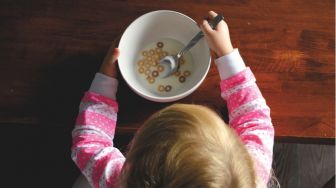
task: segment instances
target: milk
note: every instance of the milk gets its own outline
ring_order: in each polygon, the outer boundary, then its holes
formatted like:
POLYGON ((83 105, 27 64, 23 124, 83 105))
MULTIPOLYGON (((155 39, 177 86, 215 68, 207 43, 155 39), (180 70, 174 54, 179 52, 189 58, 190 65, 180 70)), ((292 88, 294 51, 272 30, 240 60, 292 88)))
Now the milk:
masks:
MULTIPOLYGON (((185 45, 178 41, 174 39, 168 38, 163 38, 159 40, 149 44, 142 49, 138 54, 137 60, 135 63, 135 67, 136 67, 135 71, 141 83, 144 87, 149 89, 153 93, 160 96, 171 96, 177 94, 180 89, 186 84, 190 81, 190 76, 185 76, 186 80, 182 84, 179 80, 179 77, 172 75, 167 76, 169 77, 163 78, 155 77, 155 83, 149 83, 145 74, 140 74, 138 70, 141 66, 137 65, 140 60, 147 59, 143 55, 144 51, 148 52, 152 49, 157 49, 157 43, 162 41, 163 45, 162 50, 168 52, 168 55, 174 55, 178 53, 181 49, 185 47, 185 45), (170 85, 171 87, 171 91, 162 91, 164 92, 158 90, 159 85, 165 86, 170 85)), ((186 52, 183 56, 184 63, 180 65, 179 72, 180 70, 181 76, 185 71, 189 71, 193 75, 193 69, 192 64, 193 60, 190 52, 186 52)), ((158 68, 153 66, 145 69, 149 69, 152 71, 158 68)))

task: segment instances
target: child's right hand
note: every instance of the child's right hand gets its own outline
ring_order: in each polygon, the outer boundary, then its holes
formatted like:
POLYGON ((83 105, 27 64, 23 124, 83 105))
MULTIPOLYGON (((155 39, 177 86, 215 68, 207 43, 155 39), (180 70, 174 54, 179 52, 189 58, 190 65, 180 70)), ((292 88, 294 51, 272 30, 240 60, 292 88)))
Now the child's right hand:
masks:
MULTIPOLYGON (((232 52, 234 50, 233 49, 230 38, 229 31, 227 23, 223 20, 219 22, 215 30, 212 29, 209 24, 207 20, 203 20, 203 22, 200 26, 201 29, 205 35, 205 38, 211 50, 213 50, 219 58, 220 57, 226 55, 232 52)), ((212 20, 218 14, 213 11, 209 11, 209 15, 212 20)))

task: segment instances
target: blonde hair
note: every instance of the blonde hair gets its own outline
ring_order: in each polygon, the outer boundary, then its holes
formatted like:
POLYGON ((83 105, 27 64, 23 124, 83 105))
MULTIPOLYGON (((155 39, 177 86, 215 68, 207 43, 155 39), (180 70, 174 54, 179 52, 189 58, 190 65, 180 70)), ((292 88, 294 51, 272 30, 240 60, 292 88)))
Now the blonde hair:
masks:
POLYGON ((256 176, 253 167, 253 163, 245 147, 236 134, 222 120, 215 112, 206 107, 198 105, 182 104, 176 104, 165 108, 150 117, 139 130, 135 136, 129 151, 126 157, 126 161, 122 170, 119 182, 120 187, 137 188, 175 188, 184 187, 191 188, 195 187, 208 188, 216 188, 231 187, 235 188, 256 187, 256 176))

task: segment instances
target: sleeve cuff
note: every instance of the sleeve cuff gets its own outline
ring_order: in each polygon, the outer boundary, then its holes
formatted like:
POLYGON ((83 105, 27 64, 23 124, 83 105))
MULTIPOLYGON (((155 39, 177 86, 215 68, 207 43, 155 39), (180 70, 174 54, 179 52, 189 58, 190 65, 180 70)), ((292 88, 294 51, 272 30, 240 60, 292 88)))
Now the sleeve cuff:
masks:
POLYGON ((109 98, 116 100, 116 95, 118 84, 118 80, 115 78, 110 77, 105 75, 101 73, 96 73, 95 77, 91 84, 89 91, 100 94, 109 98))
POLYGON ((215 63, 217 66, 220 76, 221 80, 224 80, 242 71, 247 68, 246 67, 245 64, 242 58, 239 53, 238 49, 234 49, 231 53, 216 59, 215 58, 215 63))

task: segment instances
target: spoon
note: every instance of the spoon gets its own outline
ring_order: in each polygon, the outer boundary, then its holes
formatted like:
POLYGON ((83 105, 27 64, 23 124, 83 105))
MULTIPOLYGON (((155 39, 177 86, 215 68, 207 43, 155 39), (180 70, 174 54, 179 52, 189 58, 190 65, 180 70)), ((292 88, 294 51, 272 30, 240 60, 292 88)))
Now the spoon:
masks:
MULTIPOLYGON (((164 70, 159 76, 159 77, 164 78, 170 75, 178 70, 180 66, 179 60, 184 54, 186 52, 194 46, 200 39, 204 37, 204 33, 201 31, 199 32, 198 32, 186 46, 179 52, 175 55, 172 55, 166 56, 159 61, 159 64, 164 67, 165 72, 164 70)), ((224 19, 223 15, 219 14, 208 24, 213 28, 211 29, 215 29, 217 25, 220 21, 224 19)))

